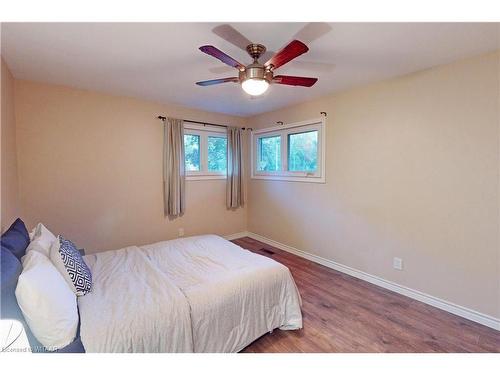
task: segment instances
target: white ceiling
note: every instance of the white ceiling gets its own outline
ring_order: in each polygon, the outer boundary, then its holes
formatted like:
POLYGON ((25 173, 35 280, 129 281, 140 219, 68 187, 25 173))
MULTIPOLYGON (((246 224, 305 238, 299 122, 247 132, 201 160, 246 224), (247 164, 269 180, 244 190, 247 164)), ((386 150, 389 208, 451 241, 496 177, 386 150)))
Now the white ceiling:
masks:
POLYGON ((320 24, 292 23, 232 23, 232 27, 254 42, 263 43, 270 51, 277 51, 294 37, 300 37, 311 50, 278 70, 279 74, 319 77, 319 81, 311 88, 273 85, 263 97, 251 98, 236 84, 230 83, 208 87, 197 87, 195 81, 237 75, 236 69, 226 69, 222 63, 198 50, 200 45, 211 44, 243 63, 250 63, 250 57, 242 50, 214 33, 214 28, 220 23, 2 23, 1 52, 15 78, 58 84, 115 94, 137 97, 160 102, 173 103, 205 110, 243 116, 265 112, 356 86, 413 72, 499 48, 499 23, 342 23, 320 24))

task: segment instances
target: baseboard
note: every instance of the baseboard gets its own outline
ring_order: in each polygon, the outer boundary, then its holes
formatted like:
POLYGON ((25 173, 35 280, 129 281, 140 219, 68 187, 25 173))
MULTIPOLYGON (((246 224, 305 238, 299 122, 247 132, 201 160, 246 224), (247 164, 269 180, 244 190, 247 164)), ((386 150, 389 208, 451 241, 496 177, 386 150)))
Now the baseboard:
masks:
POLYGON ((250 233, 246 231, 242 232, 241 232, 228 235, 223 236, 223 238, 230 241, 233 240, 240 238, 249 236, 250 233))
POLYGON ((243 232, 229 236, 231 240, 246 236, 291 253, 314 262, 365 281, 435 307, 478 323, 500 331, 500 319, 485 314, 427 294, 398 284, 353 268, 298 249, 281 243, 252 232, 243 232))

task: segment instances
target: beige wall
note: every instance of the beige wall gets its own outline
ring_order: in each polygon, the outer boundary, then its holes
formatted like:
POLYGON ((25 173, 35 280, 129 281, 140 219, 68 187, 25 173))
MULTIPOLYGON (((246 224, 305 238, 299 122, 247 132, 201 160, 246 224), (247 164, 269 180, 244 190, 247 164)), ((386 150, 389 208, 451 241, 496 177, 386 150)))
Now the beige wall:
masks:
POLYGON ((62 234, 92 252, 122 247, 126 245, 143 244, 178 237, 178 228, 183 227, 186 235, 207 233, 232 234, 246 229, 246 208, 229 212, 225 207, 225 180, 187 181, 187 213, 179 219, 171 221, 163 216, 162 173, 162 152, 163 136, 161 122, 155 117, 159 114, 202 121, 245 125, 244 119, 173 106, 167 106, 130 98, 113 96, 63 87, 16 80, 15 93, 18 144, 19 186, 22 214, 29 226, 42 221, 54 232, 62 234))
POLYGON ((500 317, 499 260, 499 54, 489 54, 346 92, 252 118, 248 125, 258 128, 274 125, 276 121, 295 122, 319 117, 319 111, 327 111, 327 137, 326 184, 300 183, 258 180, 250 180, 249 188, 248 230, 274 240, 493 316, 500 317), (392 269, 392 257, 401 257, 404 261, 404 272, 392 269))
POLYGON ((1 208, 1 231, 3 232, 19 215, 18 178, 16 148, 16 135, 14 105, 14 80, 7 66, 1 58, 1 200, 0 204, 1 208))

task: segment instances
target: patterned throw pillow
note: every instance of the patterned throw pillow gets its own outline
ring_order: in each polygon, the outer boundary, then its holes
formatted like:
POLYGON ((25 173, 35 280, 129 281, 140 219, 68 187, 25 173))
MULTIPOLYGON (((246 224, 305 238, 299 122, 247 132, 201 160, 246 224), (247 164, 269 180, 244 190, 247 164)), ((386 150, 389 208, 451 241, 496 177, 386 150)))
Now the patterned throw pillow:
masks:
POLYGON ((50 253, 50 257, 55 266, 64 277, 73 291, 78 296, 82 296, 90 292, 92 287, 92 276, 90 270, 84 261, 77 248, 73 243, 62 236, 58 236, 58 240, 53 243, 50 253))

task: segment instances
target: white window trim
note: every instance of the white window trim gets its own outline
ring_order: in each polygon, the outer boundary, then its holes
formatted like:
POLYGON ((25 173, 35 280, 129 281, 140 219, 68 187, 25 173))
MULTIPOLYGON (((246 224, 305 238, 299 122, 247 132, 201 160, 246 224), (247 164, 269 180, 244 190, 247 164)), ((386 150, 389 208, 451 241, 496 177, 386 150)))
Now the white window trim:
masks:
POLYGON ((315 119, 289 124, 270 127, 254 131, 251 135, 251 179, 257 179, 300 182, 321 183, 325 183, 326 146, 326 119, 324 118, 315 119), (318 169, 316 173, 312 174, 304 172, 292 172, 287 170, 288 156, 288 135, 300 132, 304 132, 310 130, 318 130, 318 169), (281 135, 281 152, 282 170, 275 172, 265 172, 257 170, 258 144, 258 139, 264 136, 274 136, 281 135))
POLYGON ((227 179, 227 172, 212 172, 208 171, 208 137, 210 136, 227 137, 227 133, 224 128, 215 126, 194 124, 196 123, 184 122, 184 134, 190 134, 200 136, 200 171, 186 171, 186 180, 190 181, 197 180, 212 180, 227 179))

